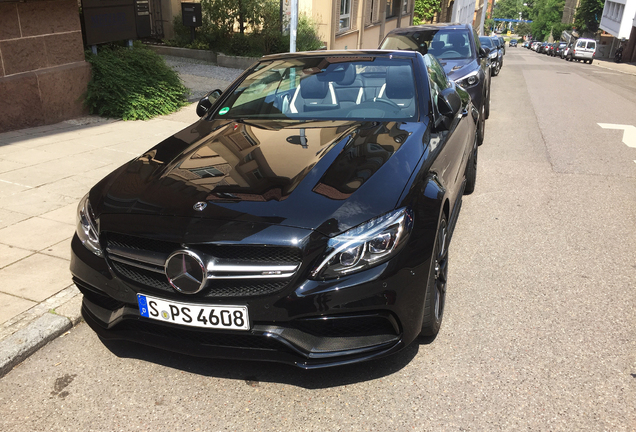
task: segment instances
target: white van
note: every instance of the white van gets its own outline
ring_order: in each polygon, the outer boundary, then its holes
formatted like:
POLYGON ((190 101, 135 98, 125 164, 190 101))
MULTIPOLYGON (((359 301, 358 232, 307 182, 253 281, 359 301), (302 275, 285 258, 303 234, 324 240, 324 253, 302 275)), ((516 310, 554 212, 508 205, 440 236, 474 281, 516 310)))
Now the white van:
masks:
POLYGON ((575 60, 583 60, 583 61, 591 64, 593 60, 596 50, 596 41, 592 39, 579 38, 569 51, 565 59, 570 61, 575 60))

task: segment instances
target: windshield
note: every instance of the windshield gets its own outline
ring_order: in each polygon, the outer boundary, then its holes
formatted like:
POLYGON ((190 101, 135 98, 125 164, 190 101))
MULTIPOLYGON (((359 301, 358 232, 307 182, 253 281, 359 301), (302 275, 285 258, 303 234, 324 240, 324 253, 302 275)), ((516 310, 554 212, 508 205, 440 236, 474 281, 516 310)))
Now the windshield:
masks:
POLYGON ((221 103, 214 115, 215 119, 231 118, 252 119, 295 119, 304 120, 317 119, 340 120, 406 120, 417 119, 418 113, 415 80, 411 59, 397 56, 379 57, 361 55, 355 56, 300 57, 296 58, 261 62, 243 80, 221 103))
POLYGON ((491 38, 487 37, 480 37, 479 39, 482 46, 489 47, 487 48, 491 48, 493 47, 493 43, 491 38))
POLYGON ((468 30, 458 29, 460 30, 440 29, 438 30, 424 30, 406 34, 389 34, 382 43, 380 49, 397 50, 411 50, 420 52, 423 55, 429 53, 441 60, 464 59, 474 58, 468 30))

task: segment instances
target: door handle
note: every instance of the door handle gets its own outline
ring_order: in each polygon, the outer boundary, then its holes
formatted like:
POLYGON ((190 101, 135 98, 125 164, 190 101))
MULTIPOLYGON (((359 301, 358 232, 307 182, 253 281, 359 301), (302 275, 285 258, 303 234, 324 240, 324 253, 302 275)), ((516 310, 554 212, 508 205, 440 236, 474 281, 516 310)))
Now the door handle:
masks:
POLYGON ((468 111, 465 109, 463 109, 461 113, 461 117, 466 117, 468 115, 468 111))

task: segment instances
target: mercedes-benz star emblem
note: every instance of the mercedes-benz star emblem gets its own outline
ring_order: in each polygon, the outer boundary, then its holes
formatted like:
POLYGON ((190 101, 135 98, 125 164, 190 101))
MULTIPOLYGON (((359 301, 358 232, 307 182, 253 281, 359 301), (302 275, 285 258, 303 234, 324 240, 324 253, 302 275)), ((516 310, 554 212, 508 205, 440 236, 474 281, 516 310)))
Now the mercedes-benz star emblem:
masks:
POLYGON ((206 267, 201 259, 196 253, 186 250, 179 250, 170 255, 166 261, 165 266, 165 273, 169 282, 176 291, 187 294, 195 294, 203 289, 207 281, 207 272, 206 267))
POLYGON ((205 202, 198 202, 194 204, 193 209, 197 211, 202 211, 207 207, 207 203, 205 202))

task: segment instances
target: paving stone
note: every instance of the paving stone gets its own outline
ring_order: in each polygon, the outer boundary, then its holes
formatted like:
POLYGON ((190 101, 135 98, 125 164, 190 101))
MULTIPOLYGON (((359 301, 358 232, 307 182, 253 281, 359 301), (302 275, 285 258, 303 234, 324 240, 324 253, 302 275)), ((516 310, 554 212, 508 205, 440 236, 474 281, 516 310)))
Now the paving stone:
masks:
POLYGON ((33 217, 0 230, 0 243, 34 251, 38 251, 58 243, 63 240, 72 237, 74 232, 74 226, 67 224, 39 217, 33 217))
POLYGON ((11 295, 0 292, 0 304, 2 305, 0 308, 0 324, 4 323, 13 317, 23 312, 36 305, 37 303, 33 301, 28 300, 11 295))
POLYGON ((35 252, 16 247, 3 244, 0 243, 0 268, 5 267, 26 257, 33 254, 35 252))
POLYGON ((12 282, 0 287, 0 292, 2 292, 33 301, 40 302, 48 298, 69 286, 71 280, 71 276, 68 269, 70 263, 66 260, 37 253, 19 261, 0 270, 0 280, 12 282))

